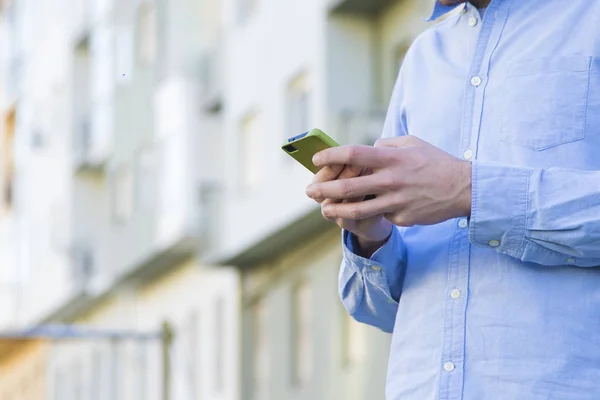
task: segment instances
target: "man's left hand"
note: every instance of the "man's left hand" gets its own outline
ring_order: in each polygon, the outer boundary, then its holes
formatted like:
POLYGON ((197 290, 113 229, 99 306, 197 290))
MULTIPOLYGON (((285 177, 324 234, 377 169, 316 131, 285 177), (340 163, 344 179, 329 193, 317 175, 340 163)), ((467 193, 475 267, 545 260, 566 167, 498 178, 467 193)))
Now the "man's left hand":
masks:
POLYGON ((414 136, 409 135, 376 141, 375 146, 341 146, 323 150, 313 157, 313 163, 319 167, 345 165, 371 169, 372 174, 358 177, 311 184, 307 189, 307 195, 317 201, 328 199, 350 200, 373 194, 377 196, 373 199, 357 202, 329 203, 322 210, 323 214, 330 219, 339 218, 359 220, 382 214, 391 222, 398 226, 431 225, 454 218, 471 216, 471 163, 457 158, 430 144, 414 136))

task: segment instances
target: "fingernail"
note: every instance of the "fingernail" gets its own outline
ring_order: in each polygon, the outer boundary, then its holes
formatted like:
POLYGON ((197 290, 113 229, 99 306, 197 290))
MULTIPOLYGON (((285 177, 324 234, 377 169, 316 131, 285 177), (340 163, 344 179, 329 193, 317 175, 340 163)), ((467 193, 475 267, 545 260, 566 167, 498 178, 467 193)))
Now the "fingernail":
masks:
POLYGON ((313 156, 312 161, 315 166, 319 166, 319 165, 321 158, 321 157, 317 155, 319 154, 317 154, 313 156))

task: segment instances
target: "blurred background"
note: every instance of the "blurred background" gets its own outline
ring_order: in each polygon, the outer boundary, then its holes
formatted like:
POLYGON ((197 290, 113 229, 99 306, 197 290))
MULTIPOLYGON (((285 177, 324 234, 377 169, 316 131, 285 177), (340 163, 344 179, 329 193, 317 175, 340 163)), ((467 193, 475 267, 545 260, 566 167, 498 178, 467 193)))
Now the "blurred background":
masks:
POLYGON ((279 149, 285 139, 317 126, 339 142, 372 144, 379 136, 397 72, 409 44, 427 25, 423 20, 431 10, 433 0, 159 0, 0 0, 0 355, 0 400, 192 400, 383 399, 390 336, 349 319, 337 296, 337 277, 342 252, 339 228, 322 221, 318 207, 303 194, 312 175, 279 149))

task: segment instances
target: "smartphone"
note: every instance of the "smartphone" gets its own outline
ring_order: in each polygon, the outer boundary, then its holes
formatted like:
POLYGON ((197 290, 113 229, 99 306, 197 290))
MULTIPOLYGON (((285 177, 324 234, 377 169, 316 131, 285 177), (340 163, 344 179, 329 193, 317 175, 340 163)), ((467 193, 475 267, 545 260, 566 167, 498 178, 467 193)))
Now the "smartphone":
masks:
POLYGON ((315 166, 312 161, 313 156, 317 153, 328 148, 339 146, 339 144, 322 131, 318 129, 313 129, 308 132, 290 138, 282 147, 283 150, 315 175, 319 171, 320 167, 315 166))

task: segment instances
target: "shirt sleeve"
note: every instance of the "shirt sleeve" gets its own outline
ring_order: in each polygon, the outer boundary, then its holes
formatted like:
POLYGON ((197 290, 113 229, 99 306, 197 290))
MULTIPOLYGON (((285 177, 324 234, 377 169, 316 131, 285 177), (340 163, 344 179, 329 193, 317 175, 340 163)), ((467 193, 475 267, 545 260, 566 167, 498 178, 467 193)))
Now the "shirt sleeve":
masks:
POLYGON ((591 267, 600 266, 600 171, 586 171, 555 168, 543 169, 521 168, 474 160, 472 171, 472 211, 469 226, 470 241, 476 245, 495 249, 499 252, 525 261, 550 266, 568 266, 591 267))
MULTIPOLYGON (((358 321, 377 327, 386 332, 392 332, 394 325, 406 267, 405 252, 399 229, 395 227, 388 241, 368 259, 359 256, 353 251, 352 236, 349 232, 343 230, 343 259, 339 276, 339 294, 345 307, 352 317, 358 321)), ((410 48, 396 80, 383 129, 382 137, 386 138, 407 135, 406 108, 404 102, 404 84, 403 79, 409 66, 410 48)))
POLYGON ((398 229, 394 228, 387 242, 374 253, 369 259, 361 257, 353 251, 352 234, 345 230, 342 234, 343 258, 339 278, 339 295, 346 309, 353 318, 360 322, 375 326, 386 332, 392 332, 397 311, 405 270, 405 254, 398 229))

